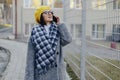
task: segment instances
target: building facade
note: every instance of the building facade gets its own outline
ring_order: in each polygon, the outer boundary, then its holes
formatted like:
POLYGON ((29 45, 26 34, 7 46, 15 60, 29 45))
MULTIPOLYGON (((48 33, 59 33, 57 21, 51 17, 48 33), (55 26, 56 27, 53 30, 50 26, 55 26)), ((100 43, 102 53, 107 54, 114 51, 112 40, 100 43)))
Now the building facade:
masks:
POLYGON ((12 24, 12 0, 0 0, 0 25, 8 24, 12 24))
POLYGON ((55 16, 59 16, 62 22, 63 18, 63 5, 62 0, 13 0, 13 7, 14 5, 13 12, 14 10, 13 19, 13 33, 14 33, 16 38, 25 38, 29 37, 30 33, 30 32, 32 28, 36 23, 34 17, 34 13, 37 7, 41 6, 42 5, 48 5, 52 7, 55 16))
MULTIPOLYGON (((66 23, 71 34, 74 40, 75 39, 79 39, 81 35, 82 29, 82 0, 13 0, 14 4, 13 5, 15 6, 13 10, 15 11, 13 15, 14 15, 14 21, 13 19, 14 25, 13 31, 15 35, 16 33, 17 38, 20 38, 29 37, 31 29, 35 23, 34 16, 34 12, 36 8, 42 5, 47 5, 51 6, 55 14, 61 18, 61 22, 65 22, 66 23)), ((100 40, 110 39, 108 38, 111 37, 112 37, 113 33, 116 29, 120 28, 120 13, 119 15, 120 9, 120 0, 87 0, 87 3, 86 8, 87 6, 86 15, 86 23, 87 21, 86 28, 86 35, 87 35, 89 39, 100 40)), ((119 32, 118 30, 117 34, 120 35, 118 32, 119 32)))
MULTIPOLYGON (((86 9, 87 7, 86 12, 86 34, 87 38, 94 40, 107 40, 114 39, 116 41, 120 41, 120 16, 119 18, 120 14, 120 0, 86 0, 86 9)), ((82 13, 82 0, 66 0, 65 4, 69 4, 69 5, 65 7, 66 12, 65 15, 66 19, 66 23, 71 27, 70 30, 71 34, 72 32, 73 39, 79 39, 81 35, 82 31, 82 15, 85 15, 83 14, 82 13)))

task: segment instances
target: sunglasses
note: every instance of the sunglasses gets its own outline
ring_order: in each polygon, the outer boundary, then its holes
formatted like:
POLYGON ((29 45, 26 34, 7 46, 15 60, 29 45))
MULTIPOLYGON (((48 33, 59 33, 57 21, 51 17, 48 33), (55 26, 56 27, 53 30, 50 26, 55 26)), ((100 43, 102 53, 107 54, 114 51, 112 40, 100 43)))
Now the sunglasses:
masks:
POLYGON ((43 14, 53 14, 53 11, 44 11, 43 14))

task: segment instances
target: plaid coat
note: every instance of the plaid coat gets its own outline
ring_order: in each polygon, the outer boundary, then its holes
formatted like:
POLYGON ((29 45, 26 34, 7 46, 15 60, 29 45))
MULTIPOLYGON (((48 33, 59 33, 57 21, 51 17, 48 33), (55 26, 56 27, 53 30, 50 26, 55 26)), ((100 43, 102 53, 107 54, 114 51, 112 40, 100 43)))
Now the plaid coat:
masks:
POLYGON ((60 33, 60 37, 58 41, 57 50, 55 50, 59 53, 56 55, 56 58, 58 66, 57 68, 53 68, 53 69, 47 72, 47 74, 41 76, 37 75, 36 76, 36 71, 34 71, 34 49, 32 44, 30 40, 29 39, 28 45, 27 60, 26 65, 25 76, 25 80, 66 80, 66 78, 65 71, 66 71, 63 59, 62 48, 62 47, 66 45, 72 41, 72 39, 65 25, 66 24, 61 23, 63 24, 58 25, 58 29, 60 33))

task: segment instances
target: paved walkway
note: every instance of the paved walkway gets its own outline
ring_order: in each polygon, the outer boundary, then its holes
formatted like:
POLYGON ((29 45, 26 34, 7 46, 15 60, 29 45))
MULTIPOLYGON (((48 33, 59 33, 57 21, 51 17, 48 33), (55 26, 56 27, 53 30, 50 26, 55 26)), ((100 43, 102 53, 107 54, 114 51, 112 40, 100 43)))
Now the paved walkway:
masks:
POLYGON ((12 28, 2 28, 4 29, 0 29, 0 38, 7 38, 12 35, 12 28))
POLYGON ((24 80, 25 70, 26 56, 27 45, 25 43, 21 43, 13 41, 4 40, 0 39, 0 46, 1 46, 9 50, 10 50, 11 54, 11 58, 6 71, 3 78, 5 78, 2 80, 24 80))
MULTIPOLYGON (((24 80, 25 71, 26 61, 27 49, 27 45, 28 44, 15 41, 12 41, 0 39, 0 46, 1 46, 9 50, 10 50, 11 54, 11 58, 6 71, 2 80, 24 80)), ((70 76, 66 76, 69 78, 66 80, 70 80, 69 77, 70 76)))

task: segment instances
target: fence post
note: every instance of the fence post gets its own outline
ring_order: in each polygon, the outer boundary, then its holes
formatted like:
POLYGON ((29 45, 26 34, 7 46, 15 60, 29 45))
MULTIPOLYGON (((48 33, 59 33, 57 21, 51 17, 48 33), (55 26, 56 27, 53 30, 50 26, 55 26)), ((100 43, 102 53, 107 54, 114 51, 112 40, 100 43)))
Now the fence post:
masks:
POLYGON ((66 21, 66 17, 65 19, 66 15, 65 5, 66 1, 64 0, 62 0, 63 4, 63 21, 65 24, 66 21))
POLYGON ((21 40, 24 41, 23 39, 24 37, 24 31, 23 26, 24 28, 23 23, 23 7, 21 5, 21 40))
POLYGON ((81 70, 80 68, 81 72, 80 71, 81 75, 80 73, 80 79, 82 80, 86 80, 85 77, 85 59, 86 51, 85 53, 86 45, 86 0, 82 0, 82 47, 81 60, 81 65, 80 63, 81 67, 81 70))

